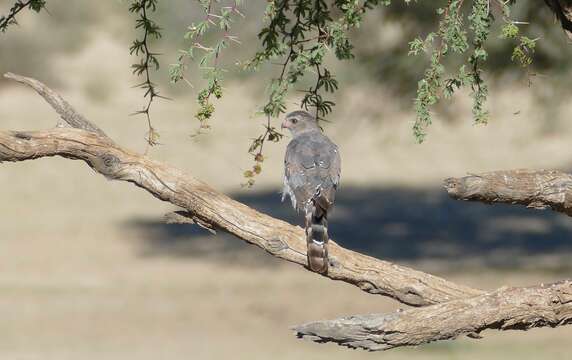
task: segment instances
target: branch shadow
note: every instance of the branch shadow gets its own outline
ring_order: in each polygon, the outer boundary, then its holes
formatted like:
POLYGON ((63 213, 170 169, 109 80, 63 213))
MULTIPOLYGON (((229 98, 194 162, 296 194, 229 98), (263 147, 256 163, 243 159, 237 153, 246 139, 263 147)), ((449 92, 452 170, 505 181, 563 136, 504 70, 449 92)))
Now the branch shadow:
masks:
MULTIPOLYGON (((374 257, 404 263, 435 263, 449 270, 489 267, 499 269, 529 269, 562 272, 572 268, 568 260, 572 254, 572 242, 569 238, 572 231, 572 220, 566 216, 549 211, 533 211, 520 206, 500 205, 491 206, 479 203, 468 203, 452 200, 440 189, 380 188, 342 187, 336 202, 336 206, 329 219, 330 235, 342 246, 374 257)), ((260 266, 276 265, 279 261, 227 234, 219 233, 215 238, 196 225, 168 225, 156 220, 139 219, 131 221, 126 225, 137 231, 141 240, 139 249, 141 256, 168 256, 185 258, 192 257, 237 264, 260 266)), ((278 191, 236 193, 232 197, 260 211, 294 224, 301 224, 301 220, 287 202, 281 205, 278 191)))

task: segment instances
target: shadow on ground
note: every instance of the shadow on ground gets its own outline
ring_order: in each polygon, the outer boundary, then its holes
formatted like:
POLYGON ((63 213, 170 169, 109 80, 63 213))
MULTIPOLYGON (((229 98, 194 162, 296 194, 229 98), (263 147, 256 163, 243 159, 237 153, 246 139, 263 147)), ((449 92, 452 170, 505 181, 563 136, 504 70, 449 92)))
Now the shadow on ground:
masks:
MULTIPOLYGON (((500 269, 529 269, 560 272, 572 269, 569 259, 572 255, 572 218, 549 211, 533 211, 520 206, 500 205, 493 206, 451 200, 441 189, 369 188, 344 187, 340 193, 330 220, 330 235, 344 247, 383 259, 409 263, 429 262, 445 264, 448 270, 485 266, 500 269)), ((215 238, 199 227, 188 225, 167 225, 156 219, 131 221, 127 226, 140 233, 142 256, 200 257, 229 263, 273 265, 277 263, 272 257, 225 234, 219 234, 215 238)), ((234 194, 232 197, 270 215, 294 223, 300 223, 289 203, 281 204, 278 191, 234 194)))

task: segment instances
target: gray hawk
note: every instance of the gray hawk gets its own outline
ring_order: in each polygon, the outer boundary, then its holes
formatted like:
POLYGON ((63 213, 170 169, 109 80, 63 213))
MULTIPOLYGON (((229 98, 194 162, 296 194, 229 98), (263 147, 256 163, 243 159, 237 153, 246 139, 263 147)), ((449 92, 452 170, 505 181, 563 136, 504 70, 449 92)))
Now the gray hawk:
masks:
POLYGON ((307 251, 308 267, 313 271, 325 274, 328 270, 328 254, 327 245, 328 241, 327 216, 334 203, 335 195, 340 179, 341 161, 338 148, 327 136, 323 134, 315 118, 305 111, 295 111, 286 115, 281 127, 291 130, 292 138, 287 147, 285 158, 284 186, 282 194, 282 201, 289 196, 295 209, 305 215, 305 227, 307 243, 307 251))

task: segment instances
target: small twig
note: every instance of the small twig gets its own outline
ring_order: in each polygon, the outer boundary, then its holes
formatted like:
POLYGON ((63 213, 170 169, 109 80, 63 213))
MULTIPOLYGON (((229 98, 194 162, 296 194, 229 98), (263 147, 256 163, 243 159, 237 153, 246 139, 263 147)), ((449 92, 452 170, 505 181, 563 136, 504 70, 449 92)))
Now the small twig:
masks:
MULTIPOLYGON (((17 14, 27 7, 31 7, 35 0, 30 0, 23 2, 21 0, 17 0, 14 4, 9 11, 8 15, 2 16, 0 18, 0 32, 5 32, 10 24, 17 24, 16 17, 17 14)), ((40 3, 40 8, 43 8, 43 3, 40 3)))
POLYGON ((58 94, 39 81, 35 79, 18 75, 9 72, 4 74, 5 78, 13 80, 31 87, 33 89, 47 101, 56 111, 60 116, 62 120, 72 127, 94 132, 102 136, 107 137, 104 131, 94 124, 89 121, 72 107, 69 103, 58 94))
POLYGON ((147 11, 150 6, 155 11, 155 3, 151 0, 136 0, 130 7, 130 12, 137 12, 140 17, 137 21, 136 28, 142 28, 144 33, 142 40, 135 40, 130 49, 130 53, 137 55, 141 52, 144 56, 142 63, 132 65, 133 71, 136 75, 144 75, 145 79, 143 83, 136 85, 145 90, 144 97, 149 99, 143 110, 136 111, 135 114, 143 114, 146 118, 148 127, 147 142, 150 146, 158 145, 158 134, 153 127, 150 114, 151 107, 155 98, 164 98, 158 92, 155 85, 151 80, 150 69, 153 64, 157 70, 160 66, 156 56, 159 55, 150 50, 149 40, 150 36, 160 37, 160 29, 148 16, 147 11))

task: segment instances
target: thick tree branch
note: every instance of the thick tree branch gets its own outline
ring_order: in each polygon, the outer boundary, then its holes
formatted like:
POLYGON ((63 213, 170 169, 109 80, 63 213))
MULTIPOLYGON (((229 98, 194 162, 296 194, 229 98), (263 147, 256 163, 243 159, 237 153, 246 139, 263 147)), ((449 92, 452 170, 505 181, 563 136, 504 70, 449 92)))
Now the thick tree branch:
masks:
MULTIPOLYGON (((195 221, 211 228, 222 229, 283 259, 306 266, 306 248, 304 231, 300 228, 258 212, 216 191, 207 185, 193 178, 190 174, 123 149, 107 138, 81 129, 58 128, 49 130, 28 132, 0 131, 0 161, 20 161, 58 155, 66 158, 83 160, 96 171, 111 179, 131 182, 146 190, 159 199, 170 202, 187 210, 195 221)), ((331 269, 327 275, 331 279, 344 281, 353 284, 370 293, 390 296, 406 304, 417 306, 431 304, 479 294, 481 291, 455 284, 434 276, 366 256, 343 248, 332 241, 330 247, 331 269)))
POLYGON ((452 198, 460 200, 479 201, 487 203, 501 203, 518 204, 537 209, 550 209, 572 216, 572 175, 552 170, 510 170, 508 171, 498 171, 479 174, 473 174, 460 178, 449 178, 444 181, 444 187, 452 198))
MULTIPOLYGON (((0 161, 21 161, 49 156, 60 156, 84 161, 96 171, 110 179, 128 181, 146 190, 159 199, 170 202, 187 210, 189 215, 195 222, 213 229, 222 229, 249 243, 256 245, 277 257, 306 266, 306 248, 304 231, 300 228, 258 212, 216 191, 206 184, 195 179, 191 175, 173 167, 151 160, 144 156, 125 150, 104 135, 83 117, 79 117, 76 111, 58 95, 36 80, 9 74, 9 78, 22 79, 46 98, 68 124, 91 130, 59 128, 44 131, 22 132, 0 131, 0 161)), ((408 305, 419 306, 479 295, 481 291, 453 283, 437 277, 344 249, 332 241, 329 249, 331 262, 327 277, 352 284, 369 293, 389 296, 408 305)))
POLYGON ((486 329, 510 330, 508 329, 527 330, 534 327, 548 326, 553 327, 572 323, 572 281, 564 281, 554 284, 520 288, 502 288, 494 292, 467 299, 455 300, 450 302, 388 314, 378 314, 355 316, 327 321, 315 322, 299 326, 294 329, 300 338, 305 338, 318 342, 332 342, 352 348, 360 348, 372 351, 388 349, 403 346, 413 346, 439 340, 454 339, 461 335, 480 337, 479 333, 486 329))
MULTIPOLYGON (((505 288, 489 293, 456 284, 428 274, 366 256, 343 248, 332 241, 330 247, 330 265, 327 277, 353 284, 370 293, 389 296, 403 303, 424 308, 407 310, 388 315, 368 315, 308 324, 295 328, 299 336, 319 341, 331 341, 345 346, 376 350, 386 349, 399 346, 416 345, 442 339, 451 339, 464 334, 475 336, 484 329, 526 329, 539 326, 557 326, 572 322, 572 283, 568 281, 548 286, 509 289, 505 288)), ((7 76, 28 84, 41 94, 72 128, 58 128, 40 131, 0 131, 0 161, 21 161, 51 156, 57 156, 84 161, 94 170, 110 179, 126 181, 146 190, 159 199, 169 202, 186 210, 168 215, 168 222, 195 223, 210 230, 221 229, 282 259, 306 266, 306 248, 304 231, 300 228, 258 212, 220 193, 183 171, 124 149, 107 137, 102 131, 79 114, 58 95, 36 80, 11 74, 7 76)), ((548 207, 568 213, 568 193, 572 180, 569 175, 551 171, 532 171, 523 170, 490 173, 446 180, 446 187, 451 195, 461 199, 524 204, 533 207, 548 207)))

